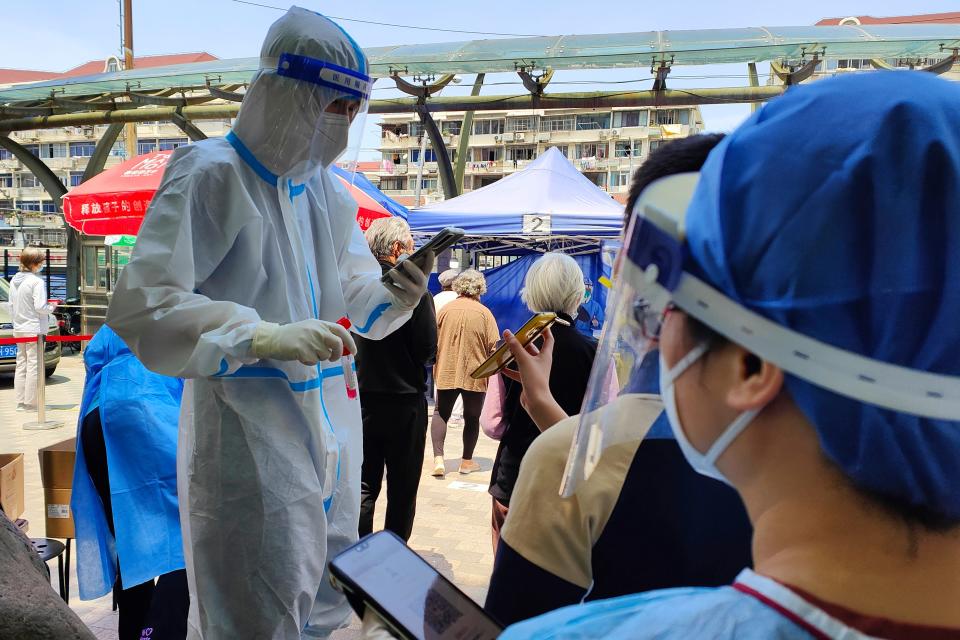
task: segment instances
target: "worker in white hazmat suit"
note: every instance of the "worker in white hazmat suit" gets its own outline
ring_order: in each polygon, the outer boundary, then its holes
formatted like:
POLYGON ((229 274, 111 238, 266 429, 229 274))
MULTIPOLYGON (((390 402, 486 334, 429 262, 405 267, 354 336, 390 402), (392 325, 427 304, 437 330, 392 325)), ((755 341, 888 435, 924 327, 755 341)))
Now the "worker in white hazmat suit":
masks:
POLYGON ((344 31, 323 16, 295 7, 270 28, 261 52, 261 68, 251 83, 232 132, 224 139, 209 139, 176 150, 146 217, 131 261, 119 279, 107 320, 148 368, 165 375, 186 378, 178 450, 178 489, 191 599, 189 634, 192 638, 279 638, 324 637, 347 620, 350 607, 330 586, 326 572, 327 560, 357 539, 360 468, 362 451, 360 407, 355 392, 348 395, 341 362, 344 351, 356 352, 352 337, 336 322, 348 318, 353 331, 376 340, 404 324, 427 287, 424 272, 409 262, 387 287, 355 219, 357 205, 326 169, 345 149, 351 120, 364 108, 371 85, 362 51, 344 31))

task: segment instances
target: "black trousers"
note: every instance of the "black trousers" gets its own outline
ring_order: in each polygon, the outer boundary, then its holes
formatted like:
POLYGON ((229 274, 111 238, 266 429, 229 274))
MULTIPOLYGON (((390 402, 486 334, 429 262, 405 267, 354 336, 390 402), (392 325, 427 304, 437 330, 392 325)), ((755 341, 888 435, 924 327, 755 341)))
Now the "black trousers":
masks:
MULTIPOLYGON (((140 640, 145 636, 152 640, 185 639, 189 604, 189 594, 185 569, 175 571, 159 576, 155 585, 153 580, 127 588, 122 584, 122 576, 118 568, 118 575, 114 590, 118 611, 118 640, 140 640)), ((103 505, 110 532, 115 536, 107 461, 100 411, 98 409, 90 412, 83 420, 81 432, 82 447, 89 474, 103 505)))
POLYGON ((375 504, 380 494, 385 468, 387 487, 387 504, 385 527, 407 541, 411 534, 415 514, 417 493, 422 469, 427 426, 427 401, 423 394, 397 394, 361 393, 361 404, 363 428, 363 460, 361 474, 361 500, 358 532, 361 537, 372 532, 375 504))

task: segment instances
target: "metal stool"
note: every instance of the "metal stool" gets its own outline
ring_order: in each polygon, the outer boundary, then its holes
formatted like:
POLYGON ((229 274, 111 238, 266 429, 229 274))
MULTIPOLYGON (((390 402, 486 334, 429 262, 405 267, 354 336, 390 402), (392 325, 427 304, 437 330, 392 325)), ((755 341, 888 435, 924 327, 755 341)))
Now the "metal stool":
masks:
POLYGON ((59 592, 61 597, 65 602, 69 602, 69 574, 64 571, 63 555, 65 550, 67 555, 67 572, 69 572, 70 555, 69 539, 66 545, 58 540, 46 538, 39 538, 35 539, 31 539, 31 543, 43 562, 46 563, 53 558, 57 558, 58 565, 59 592))

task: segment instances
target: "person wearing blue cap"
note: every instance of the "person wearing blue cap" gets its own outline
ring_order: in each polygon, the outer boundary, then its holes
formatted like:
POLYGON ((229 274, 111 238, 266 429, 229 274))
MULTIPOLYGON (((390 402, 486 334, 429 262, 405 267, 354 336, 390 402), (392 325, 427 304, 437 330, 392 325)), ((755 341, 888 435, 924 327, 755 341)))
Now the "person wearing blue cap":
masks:
MULTIPOLYGON (((742 497, 753 526, 753 570, 745 569, 729 587, 661 590, 566 608, 507 628, 503 638, 960 638, 960 328, 960 208, 960 86, 920 72, 861 73, 794 88, 761 109, 712 151, 701 172, 668 176, 649 185, 636 203, 615 270, 607 325, 560 490, 569 496, 589 477, 606 450, 617 445, 626 397, 603 406, 598 400, 614 360, 629 379, 641 376, 658 348, 660 388, 672 432, 694 470, 732 485, 742 497)), ((508 339, 528 380, 535 381, 545 361, 508 339)), ((542 388, 524 385, 528 404, 534 412, 551 401, 542 388)))

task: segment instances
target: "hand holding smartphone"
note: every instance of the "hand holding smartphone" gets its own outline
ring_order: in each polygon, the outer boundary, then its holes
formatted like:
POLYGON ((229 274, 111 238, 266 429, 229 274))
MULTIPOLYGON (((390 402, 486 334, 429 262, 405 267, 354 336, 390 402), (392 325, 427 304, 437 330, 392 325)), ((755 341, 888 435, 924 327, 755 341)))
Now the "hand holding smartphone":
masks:
MULTIPOLYGON (((558 318, 556 314, 551 312, 541 312, 533 315, 520 329, 515 332, 515 336, 522 346, 526 346, 542 334, 544 330, 559 321, 564 322, 558 318)), ((489 377, 501 371, 514 360, 514 358, 505 342, 486 360, 471 373, 471 377, 475 379, 481 379, 489 377)))

